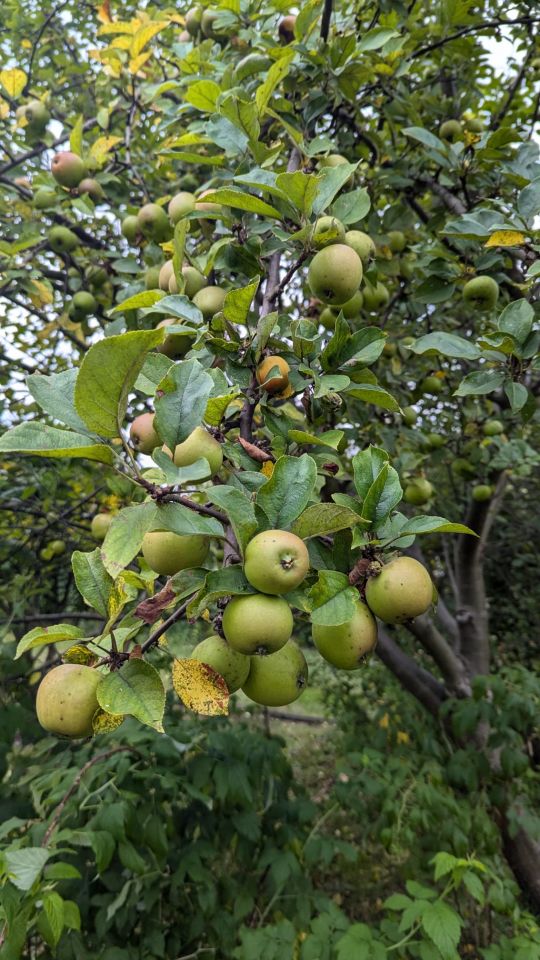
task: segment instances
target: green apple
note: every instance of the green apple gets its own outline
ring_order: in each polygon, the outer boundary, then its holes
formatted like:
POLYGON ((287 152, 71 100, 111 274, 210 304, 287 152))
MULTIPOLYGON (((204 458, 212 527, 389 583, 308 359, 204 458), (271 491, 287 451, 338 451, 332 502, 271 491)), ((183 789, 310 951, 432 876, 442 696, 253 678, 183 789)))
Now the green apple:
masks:
POLYGON ((164 291, 169 291, 169 285, 170 281, 174 276, 174 266, 172 260, 167 260, 161 267, 159 273, 159 278, 158 280, 159 288, 164 291))
POLYGON ((51 162, 51 172, 55 180, 61 185, 70 188, 76 188, 86 174, 86 167, 82 158, 73 152, 69 151, 62 151, 55 154, 51 162))
POLYGON ((44 187, 40 187, 33 196, 32 202, 34 207, 39 210, 47 209, 56 206, 58 202, 58 198, 56 193, 54 190, 44 187))
POLYGON ((418 418, 418 414, 415 409, 411 406, 407 406, 403 408, 403 413, 402 417, 403 421, 407 426, 411 427, 415 425, 418 418))
POLYGON ((140 235, 140 231, 138 225, 137 216, 133 215, 129 215, 124 217, 121 223, 121 233, 128 241, 132 245, 136 243, 138 238, 140 235))
POLYGON ((232 648, 225 639, 217 635, 212 635, 199 643, 191 653, 191 658, 199 661, 208 665, 223 678, 227 686, 229 693, 233 693, 240 689, 247 679, 251 665, 250 658, 232 648))
POLYGON ((364 300, 362 292, 358 289, 351 298, 339 308, 343 313, 344 317, 347 319, 357 319, 363 306, 364 300))
POLYGON ((161 442, 154 426, 154 413, 145 413, 136 417, 132 423, 130 429, 130 439, 134 448, 141 453, 149 455, 161 442))
MULTIPOLYGON (((197 333, 190 334, 178 332, 173 332, 166 336, 162 344, 156 347, 156 351, 165 355, 171 358, 183 357, 192 346, 197 333)), ((183 325, 182 320, 175 318, 166 318, 157 323, 157 328, 178 327, 183 325)))
POLYGON ((54 555, 57 556, 63 555, 66 551, 66 545, 64 540, 59 539, 55 539, 48 544, 48 546, 54 555))
POLYGON ((477 134, 481 134, 484 130, 484 126, 483 122, 480 118, 476 117, 464 116, 463 119, 464 126, 467 131, 471 133, 477 134))
POLYGON ((244 573, 251 585, 260 592, 275 595, 285 594, 296 588, 306 577, 310 564, 308 551, 303 541, 293 533, 277 529, 271 529, 259 533, 249 542, 245 551, 244 573))
POLYGON ((40 100, 35 99, 28 102, 17 109, 16 114, 17 120, 26 119, 27 129, 34 134, 39 134, 43 133, 50 119, 50 114, 46 105, 40 100))
POLYGON ((221 468, 223 461, 223 451, 220 443, 213 437, 203 427, 199 426, 188 436, 186 440, 176 446, 173 459, 176 466, 181 467, 190 465, 199 459, 204 458, 208 461, 210 469, 207 479, 216 475, 221 468))
POLYGON ((439 135, 441 139, 451 142, 455 142, 463 139, 463 131, 460 122, 456 119, 449 119, 442 123, 439 129, 439 135))
POLYGON ((105 199, 105 193, 100 183, 93 178, 85 177, 80 182, 78 185, 78 191, 79 195, 86 194, 91 198, 94 203, 98 203, 105 199))
POLYGON ((342 305, 351 299, 356 292, 362 280, 363 273, 361 260, 352 248, 343 243, 335 243, 320 250, 313 258, 308 269, 308 283, 312 294, 325 303, 332 305, 342 305))
POLYGON ((187 31, 192 37, 196 37, 200 31, 202 14, 202 9, 198 7, 190 8, 185 15, 185 27, 187 31))
POLYGON ((452 460, 450 466, 452 472, 461 477, 470 477, 474 476, 476 469, 467 459, 460 457, 452 460))
POLYGON ((196 294, 206 286, 206 277, 202 274, 194 267, 188 264, 187 264, 182 267, 182 273, 184 280, 184 293, 188 298, 193 299, 196 294))
POLYGON ((209 538, 201 535, 180 535, 167 531, 155 531, 145 534, 142 545, 143 557, 150 568, 159 575, 169 577, 184 569, 197 568, 205 561, 209 548, 209 538))
POLYGON ((195 198, 194 194, 186 191, 181 191, 173 196, 168 205, 167 212, 172 223, 175 224, 188 214, 192 212, 195 208, 195 198))
POLYGON ((145 237, 159 243, 163 242, 170 239, 172 231, 167 214, 161 206, 155 203, 149 203, 142 206, 139 211, 136 218, 137 224, 137 232, 141 234, 145 237))
POLYGON ((211 285, 203 287, 197 291, 193 297, 193 302, 202 312, 204 319, 210 319, 218 312, 222 310, 226 294, 226 291, 220 287, 211 285))
POLYGON ((368 578, 366 589, 366 601, 372 612, 385 623, 396 624, 411 620, 427 611, 433 602, 433 584, 428 572, 422 564, 410 557, 402 556, 383 566, 381 571, 377 576, 368 578))
POLYGON ((422 395, 439 395, 443 392, 444 386, 443 381, 435 375, 429 375, 421 380, 419 386, 419 390, 422 395))
POLYGON ((369 235, 362 231, 353 229, 345 232, 345 241, 346 245, 351 247, 357 254, 360 258, 364 267, 375 257, 376 250, 374 242, 369 235))
POLYGON ((228 604, 223 615, 223 631, 230 647, 245 655, 272 654, 281 648, 290 639, 294 625, 292 612, 287 602, 281 597, 258 593, 250 595, 234 597, 228 604))
POLYGON ((431 498, 433 494, 433 486, 427 479, 419 477, 406 484, 403 497, 404 501, 409 504, 418 506, 426 504, 431 498))
POLYGON ((502 434, 504 431, 504 424, 499 420, 493 419, 491 420, 487 420, 483 425, 482 430, 485 436, 490 437, 496 436, 502 434))
POLYGON ((379 281, 374 285, 367 281, 363 287, 364 305, 364 309, 370 312, 376 312, 383 308, 389 302, 390 296, 389 292, 385 285, 379 281))
POLYGON ((48 233, 48 241, 49 245, 54 252, 61 255, 72 252, 79 244, 79 240, 75 233, 68 228, 63 226, 53 226, 48 233))
POLYGON ((99 541, 103 541, 107 533, 113 518, 113 513, 97 513, 92 519, 90 531, 93 538, 99 541))
POLYGON ((316 647, 323 658, 337 668, 347 670, 353 670, 360 667, 364 658, 375 646, 377 639, 377 626, 374 617, 366 604, 358 599, 351 619, 338 625, 312 624, 312 636, 316 647))
POLYGON ((97 302, 92 294, 87 291, 81 290, 74 294, 70 308, 70 314, 76 319, 81 319, 92 314, 94 314, 97 308, 97 302))
POLYGON ((290 640, 278 651, 267 656, 255 656, 251 658, 249 676, 241 688, 247 697, 256 703, 269 707, 283 706, 294 702, 302 693, 307 686, 308 678, 308 667, 302 651, 294 641, 290 640))
POLYGON ((490 276, 478 276, 468 281, 463 288, 463 298, 468 303, 482 311, 486 311, 494 308, 497 302, 499 294, 499 287, 497 282, 490 276))
POLYGON ((402 253, 406 246, 406 238, 402 231, 396 230, 392 230, 387 233, 388 239, 388 244, 392 253, 402 253))
POLYGON ((345 242, 345 228, 341 221, 331 216, 324 216, 317 219, 314 228, 312 236, 312 244, 315 249, 321 249, 331 244, 345 242))
POLYGON ((472 492, 472 497, 474 501, 479 502, 483 502, 491 499, 493 493, 493 489, 490 485, 484 484, 478 484, 473 487, 472 492))
POLYGON ((157 266, 151 266, 146 269, 144 276, 145 289, 148 290, 159 289, 159 282, 160 268, 157 266))
POLYGON ((333 308, 326 306, 321 312, 319 317, 319 321, 328 331, 333 331, 335 327, 337 316, 337 312, 333 308))
POLYGON ((65 663, 54 668, 45 675, 38 687, 36 699, 36 708, 37 718, 41 726, 48 732, 56 735, 74 739, 89 737, 93 734, 92 720, 99 707, 96 691, 103 675, 86 665, 65 663))

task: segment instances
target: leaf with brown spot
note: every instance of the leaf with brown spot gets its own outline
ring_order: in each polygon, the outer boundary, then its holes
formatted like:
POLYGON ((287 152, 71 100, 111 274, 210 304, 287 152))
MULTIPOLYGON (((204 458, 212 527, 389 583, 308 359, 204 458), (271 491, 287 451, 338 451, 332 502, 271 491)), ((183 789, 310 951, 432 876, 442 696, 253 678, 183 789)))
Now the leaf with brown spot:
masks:
POLYGON ((269 462, 273 462, 274 459, 272 455, 258 448, 256 445, 251 443, 238 436, 237 440, 249 456, 256 461, 262 463, 269 462))
POLYGON ((174 689, 185 706, 190 710, 196 713, 208 716, 228 715, 229 693, 225 680, 208 665, 193 659, 175 659, 173 663, 172 678, 174 689))
POLYGON ((92 723, 93 731, 94 735, 104 734, 116 730, 123 722, 125 718, 123 715, 117 715, 109 713, 99 708, 93 718, 92 723))
POLYGON ((149 624, 154 624, 160 617, 163 610, 170 606, 172 602, 176 599, 176 595, 170 584, 169 580, 163 589, 154 596, 139 603, 135 611, 135 615, 149 624))

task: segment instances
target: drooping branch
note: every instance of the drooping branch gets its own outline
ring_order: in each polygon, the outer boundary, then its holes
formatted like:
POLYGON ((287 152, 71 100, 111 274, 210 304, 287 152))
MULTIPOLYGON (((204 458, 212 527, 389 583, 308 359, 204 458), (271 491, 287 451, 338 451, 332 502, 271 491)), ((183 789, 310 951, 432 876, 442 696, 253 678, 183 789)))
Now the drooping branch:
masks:
POLYGON ((436 716, 447 695, 445 688, 432 674, 422 668, 410 657, 404 653, 392 637, 379 624, 379 637, 376 651, 381 660, 396 677, 402 686, 410 692, 432 715, 436 716))
POLYGON ((526 23, 530 25, 540 22, 540 18, 535 18, 528 16, 524 16, 511 20, 507 20, 500 18, 476 25, 464 27, 452 34, 437 41, 426 45, 415 51, 410 55, 410 59, 415 59, 441 47, 457 39, 474 33, 483 32, 503 26, 510 26, 526 23))
POLYGON ((471 695, 471 689, 466 667, 464 663, 451 647, 435 625, 428 614, 423 614, 406 626, 409 632, 419 640, 425 650, 430 654, 442 673, 450 692, 460 697, 465 697, 471 695))

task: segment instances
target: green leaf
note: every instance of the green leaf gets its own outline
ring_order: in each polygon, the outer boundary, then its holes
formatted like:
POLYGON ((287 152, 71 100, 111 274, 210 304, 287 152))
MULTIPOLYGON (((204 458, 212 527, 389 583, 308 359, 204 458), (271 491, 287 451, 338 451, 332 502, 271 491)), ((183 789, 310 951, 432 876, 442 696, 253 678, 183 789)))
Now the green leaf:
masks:
POLYGON ((335 167, 324 167, 318 175, 318 186, 317 195, 313 204, 313 212, 318 215, 324 212, 333 201, 337 194, 352 176, 358 167, 358 163, 352 164, 345 163, 335 167))
POLYGON ((400 530, 400 536, 433 533, 459 533, 477 536, 475 532, 465 525, 451 522, 442 517, 426 516, 418 516, 407 520, 400 530))
POLYGON ((47 627, 36 627, 24 635, 18 643, 14 659, 17 659, 29 650, 45 645, 70 640, 75 640, 84 637, 84 631, 78 627, 71 624, 59 624, 47 627))
POLYGON ((161 290, 144 290, 126 299, 112 309, 111 313, 125 312, 131 310, 152 307, 166 296, 165 292, 161 290))
POLYGON ((204 416, 204 420, 208 425, 217 427, 221 422, 226 411, 230 403, 240 394, 236 388, 234 391, 225 395, 216 397, 211 397, 207 404, 204 416))
POLYGON ((46 375, 35 373, 28 376, 26 382, 31 394, 42 409, 53 418, 58 420, 77 432, 86 432, 86 425, 76 412, 74 398, 77 369, 73 368, 51 375, 46 375))
POLYGON ((72 555, 71 560, 76 586, 87 605, 106 617, 108 613, 108 601, 114 582, 107 572, 102 562, 100 549, 96 548, 93 552, 87 552, 75 551, 72 555))
POLYGON ((358 591, 350 585, 347 575, 335 571, 320 570, 317 583, 309 590, 309 597, 312 605, 311 622, 322 625, 337 625, 347 622, 353 616, 358 600, 358 591))
POLYGON ((389 455, 385 450, 372 446, 370 446, 364 450, 357 453, 352 460, 353 465, 354 485, 361 499, 365 498, 373 483, 389 459, 389 455))
POLYGON ((257 530, 258 525, 252 500, 240 490, 234 487, 225 485, 215 485, 207 491, 209 500, 227 513, 235 536, 243 555, 246 546, 257 530))
POLYGON ((30 890, 40 875, 50 855, 50 851, 41 847, 27 847, 17 850, 6 850, 4 854, 7 871, 10 880, 19 890, 26 891, 30 890))
POLYGON ((369 212, 371 205, 369 194, 366 188, 362 187, 340 195, 333 204, 332 210, 332 214, 336 217, 343 223, 347 225, 362 220, 369 212))
POLYGON ((385 45, 389 40, 399 36, 399 34, 395 29, 381 28, 374 28, 363 35, 361 40, 357 43, 356 48, 357 52, 371 51, 379 49, 385 45))
POLYGON ((95 443, 87 436, 49 426, 37 421, 29 421, 19 425, 8 431, 0 437, 0 452, 15 452, 44 457, 57 458, 67 458, 71 457, 88 459, 108 464, 112 464, 114 457, 113 452, 107 445, 95 443))
POLYGON ((317 467, 315 461, 309 455, 305 454, 298 458, 286 456, 280 457, 276 462, 272 476, 258 491, 256 499, 257 504, 263 511, 268 519, 270 528, 281 529, 287 529, 290 525, 302 512, 311 498, 317 478, 317 467))
POLYGON ((289 49, 277 60, 267 72, 265 81, 256 89, 255 99, 256 105, 260 115, 264 114, 274 91, 286 76, 289 72, 295 53, 294 49, 289 49))
POLYGON ((460 939, 462 922, 456 912, 447 904, 439 900, 434 903, 427 904, 421 914, 421 923, 425 932, 440 951, 444 960, 454 960, 456 949, 460 939))
POLYGON ((231 187, 223 187, 210 192, 204 197, 205 202, 219 203, 219 204, 265 216, 282 219, 282 215, 276 208, 254 196, 231 187))
POLYGON ((67 929, 80 931, 81 927, 81 920, 80 911, 77 903, 71 900, 64 900, 64 924, 67 929))
POLYGON ((527 388, 522 384, 511 381, 507 381, 504 386, 504 391, 509 401, 512 413, 517 413, 524 407, 527 402, 529 395, 527 388))
POLYGON ((158 386, 158 398, 155 403, 155 425, 159 435, 173 452, 177 444, 185 440, 195 428, 201 424, 213 386, 213 379, 197 360, 192 359, 178 362, 172 367, 158 386))
POLYGON ((414 127, 403 128, 402 133, 411 138, 423 144, 428 147, 443 153, 446 153, 448 148, 444 142, 431 132, 423 128, 414 126, 414 127))
POLYGON ((223 313, 225 317, 229 322, 239 324, 245 324, 247 319, 250 307, 259 285, 259 278, 257 277, 246 286, 234 289, 228 292, 225 298, 223 309, 223 313))
POLYGON ((334 450, 338 449, 345 435, 342 430, 329 430, 317 435, 303 431, 294 429, 290 429, 287 434, 289 440, 301 445, 308 444, 318 446, 327 447, 334 450))
POLYGON ((362 385, 354 384, 347 390, 347 394, 366 403, 369 403, 392 412, 399 412, 400 408, 396 399, 386 390, 378 384, 373 384, 367 383, 362 385))
POLYGON ((348 507, 333 503, 322 503, 310 505, 297 519, 292 526, 292 531, 302 539, 330 534, 340 530, 349 529, 358 524, 363 524, 362 518, 348 507))
POLYGON ((173 503, 164 503, 155 507, 155 513, 152 530, 165 530, 182 535, 202 535, 212 537, 223 538, 224 534, 222 524, 214 518, 200 514, 184 505, 172 502, 173 503))
POLYGON ((373 327, 366 327, 357 331, 347 339, 345 343, 338 353, 337 362, 339 366, 363 364, 369 365, 375 362, 383 351, 386 338, 380 329, 373 327))
POLYGON ((384 522, 391 512, 402 499, 403 492, 397 471, 387 462, 384 466, 368 491, 362 503, 362 515, 376 527, 380 523, 384 522))
POLYGON ((192 606, 188 607, 188 616, 199 616, 209 605, 226 596, 247 595, 255 592, 245 577, 242 565, 230 565, 208 573, 204 582, 204 586, 192 602, 192 606))
POLYGON ((278 320, 278 316, 277 312, 272 312, 259 318, 256 333, 252 345, 253 353, 256 361, 259 360, 264 349, 278 320))
POLYGON ((163 329, 148 331, 136 331, 106 338, 93 345, 83 359, 77 379, 75 390, 75 403, 77 411, 90 429, 105 437, 117 437, 126 412, 128 397, 142 368, 146 354, 152 348, 162 342, 164 334, 163 329))
POLYGON ((459 860, 451 854, 444 851, 440 851, 429 861, 435 865, 434 874, 434 880, 437 882, 443 877, 452 872, 459 864, 459 860))
POLYGON ((197 328, 203 323, 203 317, 201 312, 191 300, 182 294, 174 294, 166 296, 154 305, 149 311, 152 315, 157 313, 165 316, 184 320, 191 326, 197 328))
POLYGON ((202 80, 193 83, 185 90, 183 96, 185 100, 197 109, 207 113, 211 113, 215 112, 217 101, 221 93, 221 89, 218 84, 210 80, 202 80))
POLYGON ((439 354, 453 358, 471 359, 472 360, 477 359, 481 356, 481 352, 476 345, 457 335, 440 331, 437 331, 421 337, 407 347, 413 352, 417 354, 439 354))
POLYGON ((174 360, 160 353, 152 352, 146 356, 142 369, 134 385, 134 389, 149 396, 153 396, 158 385, 174 364, 174 360))
POLYGON ((524 299, 520 299, 509 303, 503 311, 498 319, 498 327, 500 331, 510 334, 518 343, 522 344, 526 341, 532 330, 534 319, 534 310, 530 303, 524 299))
MULTIPOLYGON (((164 452, 158 447, 152 454, 152 458, 159 468, 160 472, 164 475, 166 483, 177 485, 200 481, 208 478, 210 471, 210 466, 206 458, 201 458, 197 460, 185 467, 176 467, 169 455, 164 452)), ((150 480, 155 479, 159 481, 161 478, 155 477, 154 472, 150 470, 145 473, 146 478, 150 480)))
POLYGON ((113 579, 129 564, 140 551, 144 535, 151 530, 157 514, 157 507, 154 502, 148 501, 144 503, 132 505, 121 510, 114 517, 108 530, 101 548, 101 556, 105 569, 113 579))
POLYGON ((443 302, 451 298, 455 290, 455 284, 440 277, 435 277, 431 276, 414 288, 414 299, 421 303, 432 304, 443 302))
POLYGON ((82 156, 83 148, 83 129, 84 117, 83 115, 79 115, 72 128, 69 139, 70 149, 71 151, 79 156, 82 156))
POLYGON ((501 371, 489 368, 475 371, 467 375, 461 382, 458 388, 454 393, 454 396, 482 395, 490 393, 501 387, 505 379, 505 373, 501 371))
POLYGON ((526 220, 533 218, 540 213, 540 177, 537 177, 520 192, 517 205, 518 211, 526 220))
POLYGON ((163 732, 162 722, 165 705, 165 691, 158 671, 147 662, 138 658, 130 660, 119 670, 105 677, 97 688, 98 701, 103 710, 115 715, 130 715, 159 732, 163 732))
POLYGON ((283 193, 286 199, 298 210, 306 217, 310 216, 318 188, 318 179, 316 175, 312 174, 308 174, 301 171, 296 171, 292 173, 283 173, 278 175, 276 179, 276 185, 283 193))
POLYGON ((52 936, 53 945, 57 944, 64 928, 64 902, 62 897, 55 891, 48 891, 44 893, 42 902, 52 936))

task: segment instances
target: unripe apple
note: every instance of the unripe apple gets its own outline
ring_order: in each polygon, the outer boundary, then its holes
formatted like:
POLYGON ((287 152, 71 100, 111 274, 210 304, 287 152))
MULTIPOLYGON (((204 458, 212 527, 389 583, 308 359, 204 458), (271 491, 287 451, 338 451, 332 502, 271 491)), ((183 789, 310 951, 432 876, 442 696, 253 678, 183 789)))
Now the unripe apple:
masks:
POLYGON ((480 134, 484 131, 484 126, 483 121, 477 117, 464 117, 463 120, 464 126, 467 131, 471 133, 480 134))
POLYGON ((219 14, 217 10, 211 10, 205 9, 202 13, 200 28, 201 26, 201 31, 204 37, 212 39, 218 39, 221 35, 215 27, 215 23, 219 14))
POLYGON ((361 259, 363 265, 366 266, 370 260, 374 258, 376 251, 375 244, 369 235, 362 231, 353 229, 349 230, 345 233, 345 243, 353 249, 361 259))
POLYGON ((368 579, 366 590, 366 600, 372 612, 384 622, 394 624, 406 622, 426 612, 433 602, 433 586, 430 576, 423 565, 411 557, 402 556, 391 561, 383 567, 379 575, 368 579))
POLYGON ((407 406, 403 408, 403 413, 402 417, 403 421, 407 426, 411 427, 415 425, 418 418, 418 414, 415 409, 411 406, 407 406))
POLYGON ((332 625, 312 624, 312 635, 314 643, 322 657, 328 662, 339 669, 352 670, 359 668, 364 658, 375 646, 377 639, 377 626, 374 617, 366 604, 359 600, 355 603, 355 610, 350 620, 338 625, 332 625))
POLYGON ((85 175, 86 171, 86 167, 81 157, 70 151, 62 151, 55 154, 51 162, 51 171, 54 178, 60 185, 71 188, 77 187, 85 175))
POLYGON ((275 595, 285 594, 296 588, 306 577, 310 564, 308 551, 303 541, 293 533, 278 529, 264 531, 258 534, 249 542, 245 551, 244 573, 251 585, 260 592, 275 595))
POLYGON ((328 331, 333 331, 335 327, 337 316, 337 312, 333 308, 326 306, 321 312, 319 317, 319 321, 328 331))
POLYGON ((132 246, 136 241, 140 234, 140 229, 139 231, 137 216, 133 215, 128 215, 122 220, 121 227, 121 233, 128 241, 132 246))
POLYGON ((171 229, 168 217, 163 207, 155 203, 149 203, 142 206, 137 215, 137 224, 138 232, 142 234, 146 238, 154 240, 157 244, 170 239, 171 233, 171 229))
POLYGON ((433 395, 440 395, 444 388, 442 380, 434 375, 430 375, 424 378, 423 378, 419 385, 419 390, 422 395, 428 394, 433 395))
POLYGON ((463 137, 463 131, 460 122, 456 119, 449 119, 442 123, 439 129, 439 137, 450 142, 455 142, 461 140, 463 137))
POLYGON ((66 550, 66 545, 64 541, 60 539, 55 539, 48 544, 49 548, 55 556, 59 556, 64 554, 66 550))
POLYGON ((234 79, 235 85, 241 85, 246 79, 262 72, 266 73, 274 61, 260 53, 250 53, 238 61, 234 70, 234 79))
POLYGON ((196 37, 200 30, 202 14, 202 8, 194 7, 187 11, 185 18, 185 26, 187 31, 192 37, 196 37))
POLYGON ((345 242, 345 228, 341 221, 331 216, 324 216, 317 219, 314 228, 312 236, 312 244, 315 249, 321 249, 331 244, 345 242))
POLYGON ((63 226, 53 226, 48 233, 48 241, 49 245, 54 252, 60 254, 65 254, 74 250, 78 246, 79 241, 75 233, 68 228, 63 226))
POLYGON ((301 650, 292 639, 277 652, 267 656, 256 656, 251 658, 250 672, 247 679, 241 688, 247 697, 256 703, 271 707, 282 706, 292 703, 300 696, 307 685, 308 679, 308 666, 301 650))
POLYGON ((326 156, 319 159, 318 163, 321 168, 327 167, 334 168, 348 163, 349 161, 343 156, 339 154, 330 154, 326 156))
POLYGON ((290 639, 294 625, 292 611, 288 604, 283 598, 259 593, 251 595, 234 597, 228 604, 223 614, 223 631, 230 646, 242 654, 249 655, 259 654, 263 655, 272 654, 281 648, 290 639))
POLYGON ((468 281, 463 288, 463 297, 465 301, 483 311, 493 309, 497 302, 499 294, 499 287, 497 282, 490 276, 478 276, 468 281))
POLYGON ((363 287, 364 305, 364 309, 370 312, 375 312, 383 308, 389 302, 390 296, 388 289, 382 282, 377 282, 375 286, 367 281, 363 287))
POLYGON ((433 486, 427 479, 420 477, 407 483, 404 492, 403 498, 406 503, 418 506, 426 504, 433 495, 433 486))
POLYGON ((188 298, 193 299, 195 295, 205 287, 206 283, 206 277, 202 274, 194 267, 188 264, 182 267, 182 272, 184 279, 184 293, 188 298))
POLYGON ((93 734, 92 720, 99 707, 96 691, 103 675, 86 665, 65 663, 50 670, 44 677, 38 687, 36 698, 36 710, 38 722, 49 733, 73 739, 85 738, 93 734))
POLYGON ((108 280, 108 274, 106 269, 98 264, 92 264, 86 269, 85 274, 86 279, 89 285, 96 289, 101 289, 108 280))
POLYGON ((388 244, 392 252, 397 253, 402 253, 406 246, 406 238, 402 231, 396 230, 392 230, 387 233, 388 239, 388 244))
POLYGON ((222 309, 226 294, 225 290, 218 286, 205 286, 196 292, 193 298, 193 302, 202 312, 204 319, 210 319, 218 312, 222 309))
POLYGON ((415 270, 416 254, 412 253, 407 253, 400 259, 399 268, 399 272, 404 279, 410 279, 414 276, 415 270))
POLYGON ((188 466, 201 458, 206 458, 209 464, 210 472, 206 479, 216 475, 221 468, 223 460, 223 451, 220 443, 207 432, 203 427, 199 426, 190 434, 186 440, 176 446, 174 453, 174 464, 179 467, 188 466))
POLYGON ((145 413, 136 417, 132 423, 130 429, 130 439, 134 448, 141 453, 149 455, 161 442, 158 434, 154 427, 154 413, 145 413))
POLYGON ((485 436, 490 437, 496 436, 502 434, 504 431, 504 424, 499 420, 493 419, 491 420, 487 420, 483 425, 482 429, 485 436))
POLYGON ((461 477, 473 477, 477 469, 466 459, 461 457, 452 460, 450 467, 452 472, 461 477))
POLYGON ((159 288, 159 284, 160 268, 157 266, 152 266, 147 268, 144 275, 145 289, 150 290, 159 288))
POLYGON ((174 276, 174 268, 172 260, 167 260, 161 267, 159 273, 159 288, 165 291, 169 291, 169 285, 170 281, 174 276))
POLYGON ((383 347, 383 355, 390 357, 396 356, 397 352, 397 344, 393 341, 387 340, 383 347))
POLYGON ((361 260, 352 248, 342 243, 336 243, 320 250, 312 259, 308 272, 308 283, 313 295, 325 303, 332 305, 341 305, 350 300, 358 288, 362 280, 363 273, 361 260))
POLYGON ((278 31, 280 40, 286 44, 291 43, 294 39, 294 33, 297 16, 289 14, 282 18, 279 24, 278 31))
POLYGON ((199 643, 191 653, 191 658, 207 664, 224 679, 230 694, 234 693, 241 687, 248 677, 251 665, 250 658, 231 648, 225 639, 217 635, 212 635, 199 643))
MULTIPOLYGON (((186 354, 193 344, 195 333, 191 334, 179 333, 172 333, 166 336, 162 344, 156 347, 156 351, 171 358, 182 357, 186 354)), ((165 318, 157 324, 157 328, 177 326, 182 326, 182 320, 175 318, 165 318)))
POLYGON ((27 123, 27 128, 34 133, 40 133, 44 131, 50 119, 50 114, 45 104, 41 101, 36 99, 30 101, 26 104, 18 108, 16 112, 16 116, 18 120, 25 119, 27 123))
POLYGON ((290 371, 289 365, 280 355, 271 355, 264 358, 258 366, 256 372, 257 381, 263 390, 270 394, 279 393, 283 392, 288 385, 289 381, 288 375, 290 371), (277 367, 279 374, 270 375, 277 367))
POLYGON ((347 319, 356 319, 359 315, 364 303, 364 298, 361 291, 357 290, 352 297, 352 298, 345 303, 339 308, 343 313, 344 317, 347 319))
POLYGON ((57 195, 54 190, 43 187, 37 190, 33 197, 32 202, 34 207, 39 210, 50 208, 56 206, 58 199, 57 195))
POLYGON ((426 436, 426 441, 429 449, 438 449, 443 447, 447 442, 447 437, 441 434, 431 432, 426 436))
POLYGON ((209 538, 201 535, 180 535, 166 531, 156 531, 145 534, 142 545, 143 557, 150 568, 159 575, 169 577, 184 569, 199 567, 205 560, 209 550, 209 538))
POLYGON ((195 209, 195 195, 189 192, 183 191, 173 196, 168 205, 168 215, 173 224, 175 224, 184 217, 195 209))
POLYGON ((492 486, 485 484, 478 484, 473 487, 472 492, 472 497, 474 501, 479 502, 483 502, 491 499, 493 492, 492 486))
POLYGON ((81 318, 94 314, 97 308, 97 303, 93 295, 87 291, 82 290, 75 293, 73 297, 70 312, 77 318, 81 318))
POLYGON ((98 513, 92 518, 90 531, 93 538, 99 541, 103 541, 107 533, 113 519, 113 513, 98 513))
POLYGON ((105 193, 100 183, 93 178, 86 177, 82 179, 78 185, 78 192, 80 195, 84 194, 88 194, 94 203, 98 203, 105 198, 105 193))

